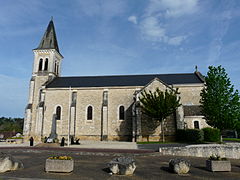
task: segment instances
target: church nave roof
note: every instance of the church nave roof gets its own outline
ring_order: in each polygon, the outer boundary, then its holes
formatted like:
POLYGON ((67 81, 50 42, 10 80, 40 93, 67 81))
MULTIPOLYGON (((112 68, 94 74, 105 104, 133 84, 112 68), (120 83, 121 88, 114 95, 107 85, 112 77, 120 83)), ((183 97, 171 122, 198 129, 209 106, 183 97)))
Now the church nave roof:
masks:
POLYGON ((57 88, 78 87, 108 87, 129 86, 144 86, 148 83, 154 78, 158 78, 164 82, 169 85, 178 84, 192 84, 201 83, 205 82, 201 78, 197 73, 187 73, 185 74, 157 74, 135 75, 124 75, 102 76, 90 76, 68 77, 58 77, 53 80, 46 85, 47 88, 57 88))

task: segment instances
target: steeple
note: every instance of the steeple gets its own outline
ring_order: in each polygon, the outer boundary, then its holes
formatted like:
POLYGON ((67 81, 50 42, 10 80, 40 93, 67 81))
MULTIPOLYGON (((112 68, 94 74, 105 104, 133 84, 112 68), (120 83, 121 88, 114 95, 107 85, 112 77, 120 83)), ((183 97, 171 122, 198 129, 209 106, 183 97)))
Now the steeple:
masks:
POLYGON ((56 34, 54 26, 53 19, 51 19, 45 32, 38 47, 35 49, 33 49, 34 55, 34 59, 33 76, 47 76, 50 78, 60 76, 61 64, 63 57, 60 53, 59 50, 56 34))
POLYGON ((45 32, 39 45, 35 50, 42 49, 54 49, 59 53, 60 53, 59 50, 56 34, 54 26, 53 19, 51 19, 45 32))

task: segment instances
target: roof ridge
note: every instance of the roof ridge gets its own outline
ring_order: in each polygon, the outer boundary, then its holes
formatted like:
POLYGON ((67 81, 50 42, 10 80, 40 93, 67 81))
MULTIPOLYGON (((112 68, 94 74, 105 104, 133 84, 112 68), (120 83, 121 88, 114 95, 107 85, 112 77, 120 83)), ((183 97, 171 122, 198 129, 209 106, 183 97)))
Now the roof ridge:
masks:
POLYGON ((158 75, 156 76, 161 75, 193 75, 196 73, 174 73, 170 74, 171 73, 167 74, 133 74, 117 75, 97 75, 81 76, 62 76, 57 78, 71 78, 86 77, 117 77, 132 76, 151 76, 158 75))

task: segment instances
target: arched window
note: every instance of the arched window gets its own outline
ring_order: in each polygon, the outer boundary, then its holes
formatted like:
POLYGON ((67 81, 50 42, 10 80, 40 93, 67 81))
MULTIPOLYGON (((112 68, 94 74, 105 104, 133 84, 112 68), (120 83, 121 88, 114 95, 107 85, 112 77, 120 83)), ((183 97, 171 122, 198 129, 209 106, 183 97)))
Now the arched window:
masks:
POLYGON ((92 106, 88 106, 87 111, 87 120, 92 120, 93 118, 93 110, 92 106))
POLYGON ((46 58, 45 61, 44 67, 44 71, 47 71, 48 69, 48 58, 46 58))
POLYGON ((124 106, 120 106, 119 109, 119 120, 124 120, 125 118, 125 113, 124 106))
POLYGON ((56 111, 56 120, 60 120, 61 118, 61 107, 59 106, 57 106, 56 111))
POLYGON ((200 129, 199 125, 199 121, 194 121, 194 129, 200 129))
POLYGON ((43 59, 40 59, 39 62, 39 71, 43 70, 42 69, 43 63, 43 59))

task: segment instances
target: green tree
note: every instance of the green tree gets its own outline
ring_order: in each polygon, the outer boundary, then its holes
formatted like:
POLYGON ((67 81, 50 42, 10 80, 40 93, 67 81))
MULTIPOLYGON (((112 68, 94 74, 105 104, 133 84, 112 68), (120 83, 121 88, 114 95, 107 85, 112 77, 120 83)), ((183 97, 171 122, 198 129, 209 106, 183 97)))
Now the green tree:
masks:
POLYGON ((237 129, 237 126, 239 126, 240 114, 240 104, 238 90, 234 91, 234 86, 232 85, 224 68, 220 66, 216 67, 212 66, 209 66, 209 70, 205 79, 205 86, 201 93, 201 98, 200 102, 202 107, 202 112, 205 117, 207 123, 211 126, 217 128, 221 130, 228 129, 237 129))
POLYGON ((155 126, 156 124, 155 130, 160 123, 161 123, 162 133, 162 138, 163 142, 165 141, 164 134, 164 129, 163 127, 164 121, 168 116, 172 115, 181 104, 179 103, 181 98, 177 96, 178 92, 178 88, 177 90, 167 90, 164 92, 161 91, 157 88, 155 92, 149 91, 150 92, 143 91, 141 94, 140 100, 142 112, 146 115, 150 117, 148 121, 152 121, 148 123, 155 126))
POLYGON ((11 118, 1 117, 0 120, 0 132, 3 131, 13 131, 22 133, 23 129, 23 125, 24 119, 22 118, 11 118))

